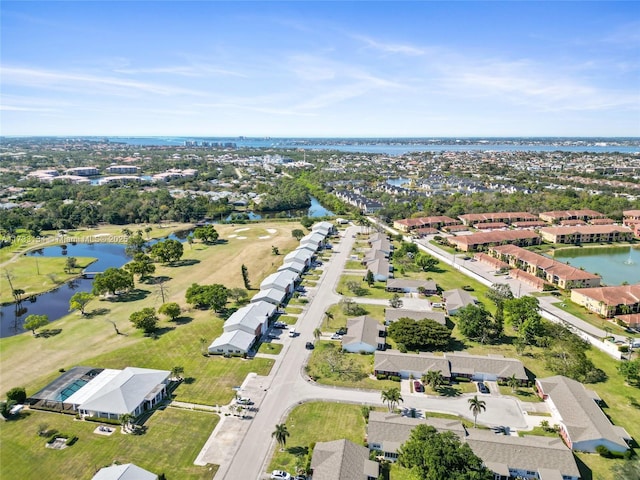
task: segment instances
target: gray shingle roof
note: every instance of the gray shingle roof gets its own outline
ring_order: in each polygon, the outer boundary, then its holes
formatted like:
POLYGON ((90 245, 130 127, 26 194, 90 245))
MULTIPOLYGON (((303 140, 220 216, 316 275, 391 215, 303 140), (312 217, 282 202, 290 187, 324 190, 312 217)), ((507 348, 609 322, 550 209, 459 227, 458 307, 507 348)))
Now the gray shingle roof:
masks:
POLYGON ((395 350, 388 350, 383 352, 379 351, 375 352, 374 357, 374 370, 393 372, 407 371, 424 373, 431 370, 440 371, 444 377, 450 377, 451 375, 449 364, 449 360, 442 356, 437 356, 425 353, 413 354, 405 354, 395 350))
POLYGON ((109 467, 105 467, 98 471, 92 478, 92 480, 157 480, 158 476, 133 464, 124 464, 122 465, 114 465, 109 467))
POLYGON ((455 373, 466 373, 470 374, 479 373, 484 373, 495 374, 499 378, 508 378, 515 374, 516 378, 523 381, 528 379, 524 368, 522 364, 519 360, 511 358, 507 358, 497 355, 479 356, 481 355, 472 355, 464 353, 445 353, 445 357, 449 359, 451 371, 455 373))
POLYGON ((470 304, 474 304, 474 298, 470 294, 465 291, 461 289, 455 289, 453 290, 445 291, 442 295, 445 301, 447 310, 449 311, 456 310, 470 304))
POLYGON ((365 315, 360 317, 352 318, 347 320, 347 334, 342 337, 342 345, 345 346, 354 343, 358 343, 362 342, 375 347, 380 343, 384 343, 384 338, 380 338, 380 332, 385 331, 385 327, 379 323, 377 319, 365 315))
POLYGON ((627 448, 624 436, 631 438, 621 427, 614 426, 608 419, 595 400, 599 398, 595 392, 586 389, 583 384, 572 379, 559 375, 542 379, 537 379, 537 383, 542 389, 543 393, 549 397, 555 406, 573 443, 603 438, 627 448))
POLYGON ((376 478, 379 474, 379 468, 377 463, 369 460, 369 452, 367 448, 356 444, 348 440, 343 439, 327 442, 318 442, 314 448, 311 465, 314 480, 365 480, 370 476, 376 478))
POLYGON ((417 288, 422 287, 428 291, 436 291, 437 287, 436 282, 429 280, 423 280, 404 278, 398 278, 396 279, 389 279, 386 284, 387 288, 417 288))
POLYGON ((385 312, 385 321, 392 322, 404 317, 416 320, 429 319, 433 320, 443 325, 446 325, 446 315, 442 312, 411 310, 387 308, 385 312))

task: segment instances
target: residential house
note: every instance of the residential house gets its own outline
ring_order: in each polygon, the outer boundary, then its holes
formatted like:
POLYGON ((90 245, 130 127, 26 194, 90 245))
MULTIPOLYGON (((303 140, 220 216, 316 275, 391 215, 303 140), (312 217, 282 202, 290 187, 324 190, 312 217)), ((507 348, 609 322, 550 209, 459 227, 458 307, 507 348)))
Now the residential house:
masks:
POLYGON ((366 447, 358 445, 348 440, 344 439, 326 442, 317 442, 313 450, 311 464, 312 475, 314 480, 377 480, 380 473, 378 463, 369 459, 369 451, 366 447))
POLYGON ((464 307, 468 305, 473 305, 476 303, 476 299, 470 295, 467 291, 460 289, 452 289, 454 290, 443 291, 442 295, 445 305, 446 310, 449 315, 454 315, 459 310, 464 307))
POLYGON ((342 338, 342 349, 351 353, 357 353, 361 352, 372 353, 378 350, 384 350, 386 346, 386 327, 379 323, 377 319, 366 316, 351 318, 347 320, 347 332, 342 338))
POLYGON ((431 280, 423 280, 403 278, 399 279, 388 279, 386 285, 386 291, 392 292, 409 293, 415 293, 420 292, 427 296, 434 295, 438 292, 436 283, 431 280))
POLYGON ((105 418, 117 420, 124 414, 130 414, 135 417, 156 406, 167 396, 170 373, 169 371, 133 367, 128 367, 122 370, 105 369, 63 401, 67 404, 71 404, 78 413, 83 416, 105 418))
POLYGON ((300 240, 300 246, 308 245, 318 250, 322 245, 323 247, 326 236, 319 232, 312 232, 300 240))
POLYGON ((242 330, 226 331, 220 336, 214 340, 208 348, 208 352, 211 354, 230 355, 243 355, 248 353, 256 342, 257 338, 255 335, 242 330))
POLYGON ((473 355, 461 352, 454 353, 448 352, 443 355, 450 363, 451 377, 465 377, 475 381, 491 381, 506 380, 514 376, 519 381, 521 385, 525 385, 529 380, 523 365, 519 360, 512 358, 507 358, 501 355, 473 355))
POLYGON ((127 175, 134 175, 139 173, 140 167, 132 165, 111 165, 105 169, 105 172, 109 174, 122 175, 122 174, 127 175))
POLYGON ((318 232, 322 234, 326 237, 334 233, 335 233, 336 229, 333 223, 326 221, 316 223, 312 227, 312 232, 318 232))
POLYGON ((398 230, 407 233, 425 228, 438 229, 446 226, 459 225, 461 221, 445 216, 431 216, 429 217, 423 217, 403 219, 394 221, 393 227, 398 230))
POLYGON ((416 310, 388 308, 385 311, 385 322, 387 325, 392 322, 396 321, 401 318, 409 318, 417 321, 425 319, 433 320, 442 325, 446 325, 446 314, 442 312, 429 311, 423 310, 416 310))
POLYGON ((560 434, 569 448, 573 450, 595 453, 598 446, 603 446, 614 452, 625 452, 629 447, 627 442, 631 442, 631 436, 621 427, 615 426, 611 423, 598 404, 601 400, 594 391, 586 389, 583 384, 567 377, 559 375, 550 377, 536 379, 536 385, 539 396, 548 403, 553 417, 553 423, 558 423, 560 427, 560 434))
POLYGON ((634 233, 635 237, 640 237, 640 210, 627 210, 623 212, 623 224, 631 229, 634 233))
POLYGON ((300 247, 285 255, 284 259, 284 263, 293 262, 293 261, 303 263, 307 267, 309 267, 314 256, 316 250, 312 247, 308 248, 304 247, 300 247))
POLYGON ((302 274, 306 270, 307 266, 304 262, 295 258, 289 261, 285 261, 277 271, 290 270, 298 274, 302 274))
POLYGON ((464 225, 468 226, 477 224, 501 222, 508 225, 514 222, 533 221, 538 219, 536 216, 527 212, 493 212, 491 213, 467 214, 458 217, 464 225))
POLYGON ((623 323, 626 327, 631 328, 636 330, 640 330, 640 313, 633 314, 621 314, 615 315, 615 319, 623 323))
POLYGON ((488 253, 494 257, 508 264, 513 267, 524 271, 542 279, 548 283, 564 289, 591 287, 596 287, 600 285, 601 278, 596 275, 557 261, 513 245, 498 246, 491 247, 488 253))
POLYGON ((486 430, 475 429, 467 431, 459 420, 432 418, 412 418, 395 414, 371 411, 369 415, 367 430, 367 440, 370 450, 378 452, 387 460, 392 462, 396 461, 400 447, 409 439, 412 430, 417 426, 422 424, 434 427, 439 432, 452 432, 460 438, 461 442, 467 443, 472 450, 493 473, 496 480, 509 480, 516 478, 543 480, 580 480, 580 473, 571 450, 566 447, 560 439, 556 438, 527 435, 523 437, 498 435, 486 430))
POLYGON ((269 289, 260 290, 257 294, 252 297, 251 302, 267 302, 272 304, 277 307, 281 306, 285 301, 287 297, 287 292, 274 288, 267 288, 269 289))
POLYGON ((407 380, 412 375, 416 378, 420 378, 429 371, 440 371, 444 378, 448 380, 451 378, 451 374, 449 361, 443 355, 435 355, 422 352, 415 354, 408 354, 402 353, 396 350, 387 350, 374 352, 374 375, 387 375, 398 376, 407 380))
POLYGON ((571 300, 579 305, 583 306, 589 310, 605 317, 612 317, 619 314, 623 315, 635 313, 640 313, 640 284, 635 284, 631 285, 627 285, 604 287, 573 289, 571 293, 571 300))
POLYGON ((92 480, 157 480, 158 476, 134 464, 128 463, 130 464, 121 464, 119 465, 115 464, 109 467, 101 468, 92 478, 92 480))
POLYGON ((604 242, 608 243, 613 242, 632 241, 634 234, 630 228, 624 226, 608 225, 579 225, 577 226, 566 226, 541 228, 539 232, 544 240, 551 243, 564 244, 575 244, 604 242))
POLYGON ((532 231, 526 230, 498 230, 500 231, 482 232, 475 233, 468 235, 450 236, 446 237, 447 241, 454 246, 463 251, 474 251, 497 245, 503 245, 510 244, 522 246, 540 245, 541 240, 538 234, 532 231))
POLYGON ((260 290, 266 290, 272 288, 278 289, 284 291, 288 295, 293 293, 295 287, 295 283, 299 278, 298 274, 289 270, 276 272, 266 277, 260 285, 260 290))
POLYGON ((588 221, 595 218, 606 218, 606 216, 599 212, 588 209, 584 209, 580 210, 564 210, 543 212, 539 214, 539 218, 546 222, 554 224, 558 223, 562 220, 579 220, 588 221))
POLYGON ((266 332, 268 328, 268 322, 275 312, 277 307, 272 303, 265 301, 258 301, 252 302, 240 308, 231 315, 225 322, 223 327, 225 332, 229 332, 237 330, 241 330, 259 337, 266 332))

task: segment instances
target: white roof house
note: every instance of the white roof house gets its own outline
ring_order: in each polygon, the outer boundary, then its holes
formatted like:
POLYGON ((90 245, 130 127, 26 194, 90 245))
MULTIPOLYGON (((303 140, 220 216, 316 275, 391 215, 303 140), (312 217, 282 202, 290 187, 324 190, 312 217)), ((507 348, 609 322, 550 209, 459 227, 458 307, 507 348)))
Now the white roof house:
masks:
POLYGON ((287 254, 284 258, 284 262, 298 261, 303 263, 307 266, 309 265, 313 256, 315 252, 315 248, 312 247, 308 248, 300 247, 287 254))
POLYGON ((319 231, 325 234, 326 235, 330 233, 335 230, 335 227, 332 222, 324 221, 323 222, 319 222, 313 225, 311 229, 313 231, 319 231))
POLYGON ((125 464, 121 465, 114 465, 100 469, 92 478, 92 480, 157 480, 158 476, 133 464, 125 464))
POLYGON ((271 288, 282 290, 288 294, 293 292, 295 283, 295 281, 299 279, 299 274, 289 270, 276 272, 266 277, 260 285, 260 290, 265 290, 271 288))
POLYGON ((289 270, 293 271, 296 273, 300 274, 305 271, 307 266, 304 262, 294 258, 290 261, 285 261, 282 266, 278 268, 278 271, 289 270))
POLYGON ((325 240, 325 235, 319 232, 313 232, 308 235, 304 237, 300 240, 300 245, 313 245, 317 249, 325 240))
POLYGON ((226 320, 223 329, 227 332, 238 330, 242 330, 255 335, 260 335, 266 332, 269 318, 275 313, 276 307, 274 304, 264 301, 259 301, 243 306, 235 312, 226 320))
POLYGON ((221 336, 215 339, 208 348, 208 352, 211 354, 219 354, 240 355, 248 352, 251 348, 256 340, 256 336, 241 330, 236 330, 234 331, 224 332, 221 336))
POLYGON ((261 290, 251 299, 251 302, 267 302, 272 304, 277 307, 283 303, 286 297, 287 293, 281 290, 273 288, 261 290))
POLYGON ((151 408, 164 398, 167 392, 166 387, 169 382, 170 371, 128 367, 123 370, 105 369, 99 374, 75 393, 66 399, 65 403, 72 404, 80 414, 93 417, 113 418, 118 419, 121 415, 130 414, 136 416, 151 408))

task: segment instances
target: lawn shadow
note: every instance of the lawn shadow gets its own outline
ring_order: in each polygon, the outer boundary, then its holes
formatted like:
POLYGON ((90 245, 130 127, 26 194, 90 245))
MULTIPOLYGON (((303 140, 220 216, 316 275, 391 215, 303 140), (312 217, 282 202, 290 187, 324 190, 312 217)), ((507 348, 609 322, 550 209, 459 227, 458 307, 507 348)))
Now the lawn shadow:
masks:
POLYGON ((183 379, 182 383, 189 385, 190 385, 196 382, 196 378, 192 377, 187 377, 183 379))
POLYGON ((172 279, 172 277, 171 277, 163 275, 159 276, 149 277, 146 281, 147 284, 154 285, 166 282, 172 279))
POLYGON ((58 335, 62 332, 62 329, 58 328, 54 329, 43 329, 36 333, 35 337, 40 338, 47 338, 58 335))
POLYGON ((578 467, 578 469, 580 473, 580 478, 583 480, 593 480, 593 474, 591 470, 580 458, 575 455, 574 456, 574 460, 575 460, 578 467))
POLYGON ((156 329, 154 332, 145 335, 155 340, 159 338, 161 336, 173 330, 177 327, 172 326, 170 327, 164 327, 156 329))
POLYGON ((177 317, 173 320, 172 321, 173 323, 178 325, 182 325, 190 323, 193 319, 192 317, 182 316, 178 317, 177 317))
POLYGON ((441 386, 438 388, 438 392, 441 396, 450 397, 457 397, 461 395, 461 391, 452 386, 441 386))
POLYGON ((88 312, 86 312, 84 316, 86 318, 92 318, 96 316, 106 315, 106 314, 110 313, 111 310, 107 308, 98 308, 88 312))
POLYGON ((144 299, 148 296, 150 292, 148 290, 136 289, 131 290, 131 291, 117 295, 117 296, 110 299, 113 302, 125 302, 136 301, 144 299))
POLYGON ((196 264, 200 263, 200 260, 194 259, 184 259, 173 262, 172 262, 168 265, 171 267, 180 267, 196 265, 196 264))
POLYGON ((296 456, 304 456, 308 455, 309 450, 309 446, 293 446, 295 447, 290 447, 286 449, 287 453, 289 453, 296 456))

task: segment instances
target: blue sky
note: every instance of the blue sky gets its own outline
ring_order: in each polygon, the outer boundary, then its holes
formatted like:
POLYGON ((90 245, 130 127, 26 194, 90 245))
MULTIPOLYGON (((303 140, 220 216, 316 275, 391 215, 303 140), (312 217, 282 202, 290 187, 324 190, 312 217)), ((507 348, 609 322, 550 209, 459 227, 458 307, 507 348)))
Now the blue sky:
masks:
POLYGON ((640 136, 640 2, 311 2, 121 1, 15 2, 3 0, 0 4, 0 134, 13 135, 341 136, 640 136))

